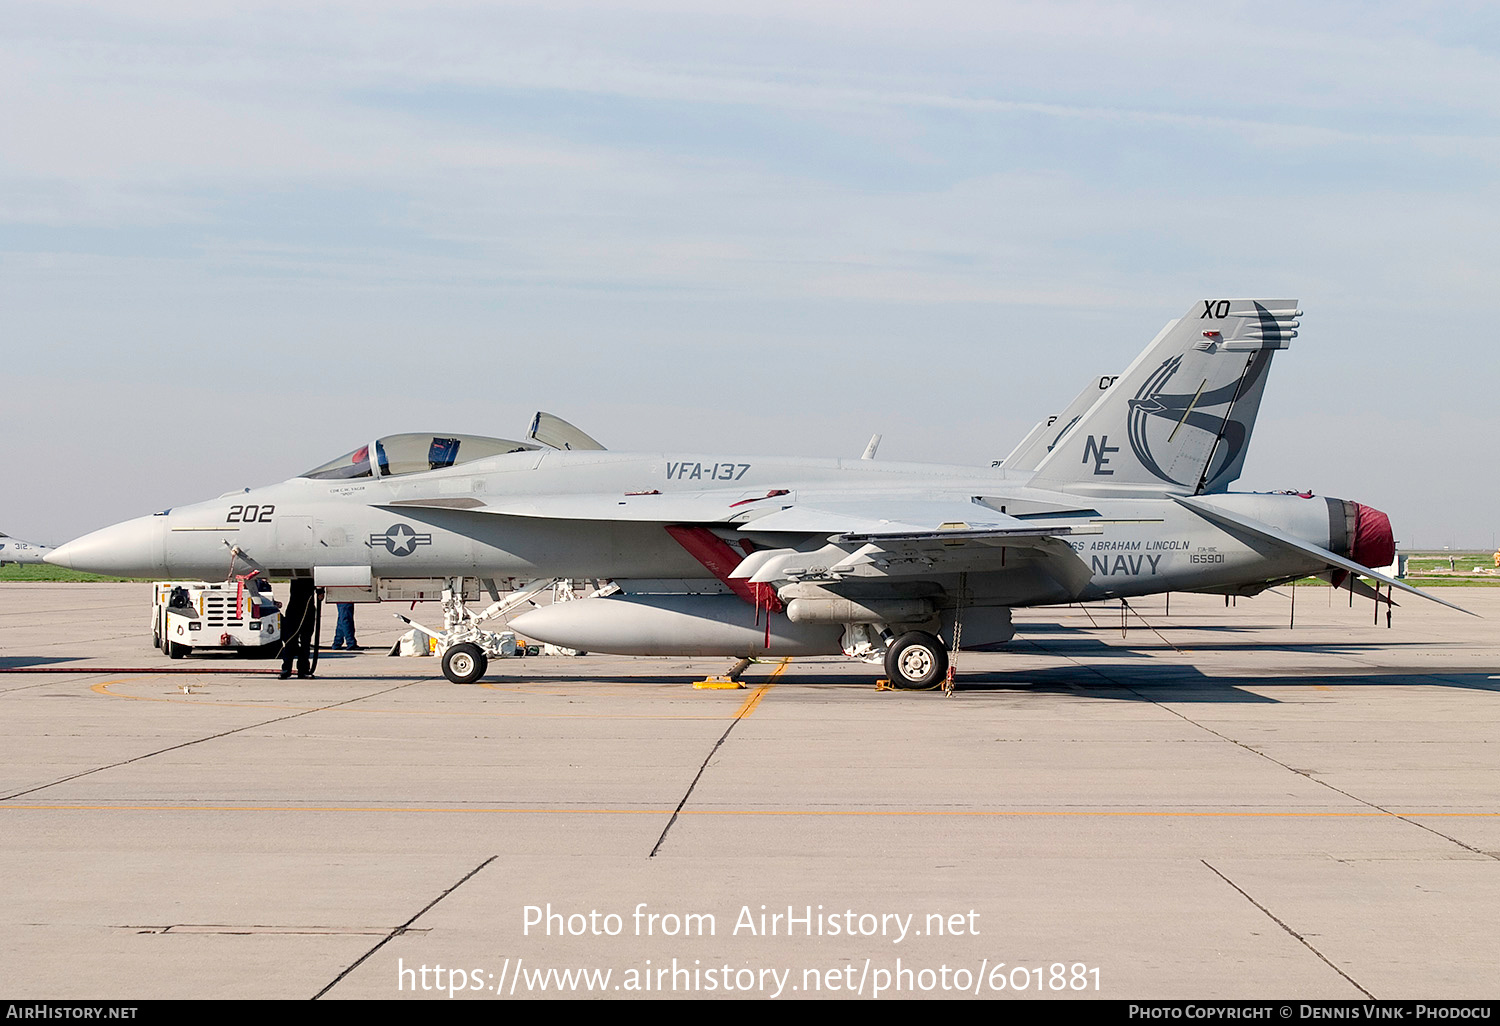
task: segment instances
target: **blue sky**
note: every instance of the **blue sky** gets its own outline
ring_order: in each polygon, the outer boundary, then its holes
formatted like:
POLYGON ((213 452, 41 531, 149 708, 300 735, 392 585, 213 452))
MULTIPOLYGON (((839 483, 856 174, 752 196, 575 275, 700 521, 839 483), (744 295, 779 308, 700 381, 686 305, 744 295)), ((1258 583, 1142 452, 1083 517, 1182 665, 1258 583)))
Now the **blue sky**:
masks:
POLYGON ((759 3, 752 10, 689 2, 225 4, 0 2, 0 327, 6 472, 0 531, 52 543, 133 515, 296 474, 377 434, 426 428, 520 435, 537 407, 568 417, 613 448, 856 456, 878 430, 884 457, 988 463, 1098 373, 1121 370, 1161 326, 1204 296, 1296 297, 1306 312, 1301 337, 1277 359, 1241 488, 1308 488, 1385 508, 1403 545, 1489 547, 1497 534, 1500 363, 1488 313, 1500 269, 1500 16, 1490 4, 759 3))

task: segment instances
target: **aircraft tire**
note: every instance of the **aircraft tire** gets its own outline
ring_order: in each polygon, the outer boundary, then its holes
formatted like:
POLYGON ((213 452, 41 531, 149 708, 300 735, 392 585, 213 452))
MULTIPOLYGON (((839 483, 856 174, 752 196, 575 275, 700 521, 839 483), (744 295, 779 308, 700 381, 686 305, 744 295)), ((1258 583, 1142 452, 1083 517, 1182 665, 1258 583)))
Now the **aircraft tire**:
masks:
POLYGON ((478 646, 467 643, 450 647, 445 653, 442 660, 442 668, 446 678, 456 684, 472 684, 482 678, 487 669, 487 656, 478 646))
POLYGON ((888 679, 893 687, 903 690, 929 690, 937 687, 944 679, 948 666, 948 655, 942 641, 935 636, 925 632, 908 632, 891 644, 886 653, 885 663, 888 679))

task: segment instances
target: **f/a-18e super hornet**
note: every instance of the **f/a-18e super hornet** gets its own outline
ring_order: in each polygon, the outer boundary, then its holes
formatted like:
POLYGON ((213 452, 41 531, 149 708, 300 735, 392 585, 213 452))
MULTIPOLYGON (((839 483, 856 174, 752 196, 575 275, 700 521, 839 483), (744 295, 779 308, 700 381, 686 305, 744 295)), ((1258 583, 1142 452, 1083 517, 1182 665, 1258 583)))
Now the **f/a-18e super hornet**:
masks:
POLYGON ((400 434, 376 439, 288 481, 124 522, 68 543, 47 558, 62 565, 126 576, 210 577, 242 557, 273 573, 313 577, 343 598, 404 598, 448 584, 446 626, 435 632, 450 680, 477 680, 487 666, 459 580, 483 581, 498 601, 497 582, 577 578, 612 580, 618 592, 536 608, 510 621, 523 636, 573 649, 624 654, 748 657, 838 654, 880 662, 896 686, 925 689, 945 679, 950 652, 1009 641, 1012 608, 1186 591, 1247 594, 1302 576, 1320 574, 1370 593, 1355 575, 1423 594, 1374 570, 1393 562, 1394 540, 1386 515, 1361 503, 1302 494, 1229 493, 1241 471, 1273 355, 1298 335, 1296 301, 1210 299, 1167 325, 1122 375, 1092 383, 1055 437, 1044 431, 1012 461, 988 468, 846 459, 611 452, 564 421, 540 414, 524 441, 445 434, 400 434))

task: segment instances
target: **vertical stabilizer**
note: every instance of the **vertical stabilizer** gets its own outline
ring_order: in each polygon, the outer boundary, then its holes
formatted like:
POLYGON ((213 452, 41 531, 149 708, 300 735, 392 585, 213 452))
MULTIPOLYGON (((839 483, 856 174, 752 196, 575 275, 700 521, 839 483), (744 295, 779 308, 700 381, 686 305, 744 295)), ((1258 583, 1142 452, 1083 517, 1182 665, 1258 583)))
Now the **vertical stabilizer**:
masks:
POLYGON ((1076 424, 1093 404, 1119 379, 1117 375, 1102 375, 1090 379, 1089 383, 1060 414, 1052 416, 1035 426, 1032 430, 1000 464, 1007 470, 1034 470, 1072 426, 1076 424))
POLYGON ((1181 319, 1169 325, 1039 463, 1031 484, 1035 487, 1088 494, 1193 494, 1223 490, 1240 475, 1274 350, 1286 348, 1296 333, 1300 313, 1295 300, 1202 300, 1181 319))

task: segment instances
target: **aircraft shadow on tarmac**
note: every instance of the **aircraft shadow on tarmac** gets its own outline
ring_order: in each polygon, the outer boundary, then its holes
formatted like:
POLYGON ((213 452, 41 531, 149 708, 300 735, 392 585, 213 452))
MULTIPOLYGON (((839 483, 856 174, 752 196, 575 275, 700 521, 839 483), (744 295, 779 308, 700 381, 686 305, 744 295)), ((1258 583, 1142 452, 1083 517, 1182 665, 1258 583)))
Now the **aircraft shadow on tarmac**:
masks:
MULTIPOLYGON (((1333 690, 1368 687, 1438 687, 1500 692, 1500 679, 1488 668, 1455 668, 1435 673, 1431 667, 1391 668, 1385 672, 1344 674, 1311 669, 1304 674, 1209 676, 1190 664, 1122 663, 1117 659, 1130 651, 1094 641, 1073 649, 1079 661, 1069 665, 1007 670, 960 669, 956 688, 961 696, 974 697, 1010 694, 1046 694, 1128 702, 1277 704, 1280 699, 1250 689, 1284 686, 1313 686, 1333 690), (1108 654, 1110 662, 1090 662, 1088 656, 1108 654)), ((562 668, 552 664, 546 674, 533 674, 522 664, 506 668, 486 679, 487 690, 541 693, 554 686, 577 687, 583 695, 591 685, 680 688, 688 696, 702 693, 689 691, 688 683, 696 674, 679 664, 655 673, 597 674, 580 667, 577 672, 551 672, 562 668)), ((883 675, 879 667, 802 676, 794 663, 774 680, 764 674, 765 666, 750 671, 743 682, 745 690, 770 684, 790 690, 875 690, 875 680, 883 675)), ((435 671, 374 675, 319 673, 320 682, 393 684, 425 682, 449 686, 440 673, 435 671)), ((0 657, 0 669, 73 662, 65 657, 0 657)), ((1340 651, 1359 647, 1307 645, 1309 651, 1340 651)), ((269 687, 281 686, 261 673, 245 674, 269 687)), ((895 692, 910 698, 937 697, 930 692, 895 692)), ((1063 655, 1062 646, 1048 646, 1047 654, 1063 655)), ((1305 646, 1274 646, 1282 650, 1294 650, 1305 646)))
MULTIPOLYGON (((1124 671, 1118 663, 1096 667, 1081 665, 1000 672, 962 672, 957 687, 960 696, 1011 693, 1069 695, 1083 698, 1135 702, 1279 704, 1281 699, 1247 689, 1280 686, 1315 686, 1331 689, 1416 686, 1453 687, 1484 691, 1500 691, 1500 682, 1483 673, 1450 673, 1439 677, 1421 669, 1380 674, 1319 675, 1276 677, 1241 676, 1209 677, 1192 667, 1175 668, 1165 674, 1158 668, 1124 671)), ((806 681, 791 679, 777 681, 778 686, 871 688, 870 676, 822 675, 806 681)))
POLYGON ((1118 664, 1095 667, 1085 665, 993 673, 964 673, 961 684, 963 692, 1018 691, 1064 694, 1086 693, 1088 697, 1126 701, 1216 703, 1278 703, 1280 699, 1246 689, 1282 686, 1310 686, 1338 690, 1359 687, 1449 687, 1485 691, 1500 691, 1500 682, 1483 672, 1444 673, 1439 676, 1424 668, 1377 673, 1340 674, 1310 673, 1304 676, 1206 676, 1195 667, 1151 668, 1122 667, 1118 664))
POLYGON ((1189 656, 1196 651, 1230 652, 1235 651, 1300 652, 1312 654, 1347 655, 1368 654, 1406 647, 1432 649, 1432 642, 1412 641, 1383 641, 1375 638, 1368 642, 1350 641, 1288 641, 1192 639, 1169 635, 1164 639, 1147 630, 1132 630, 1128 642, 1120 640, 1116 631, 1113 643, 1092 635, 1104 632, 1088 632, 1069 637, 1050 637, 1043 639, 1030 636, 1038 633, 1029 628, 1018 633, 1014 641, 996 651, 1023 651, 1021 646, 1030 645, 1029 653, 1070 657, 1107 655, 1114 658, 1144 658, 1175 650, 1189 656))
MULTIPOLYGON (((1277 704, 1282 700, 1247 689, 1280 686, 1315 686, 1331 689, 1414 686, 1447 687, 1500 692, 1500 682, 1486 672, 1452 672, 1439 675, 1421 667, 1384 673, 1335 674, 1313 673, 1303 676, 1207 676, 1192 666, 1124 667, 1117 663, 1095 665, 1082 664, 1010 671, 961 671, 956 688, 961 696, 1013 694, 1049 694, 1133 702, 1171 702, 1277 704)), ((600 685, 685 687, 685 675, 677 672, 662 674, 564 674, 539 677, 505 674, 486 682, 502 690, 600 685)), ((767 683, 790 690, 874 690, 878 669, 872 666, 867 673, 839 672, 799 678, 795 664, 775 680, 759 679, 754 669, 745 676, 744 687, 750 690, 767 683)), ((894 692, 911 697, 937 697, 931 692, 894 692)))

